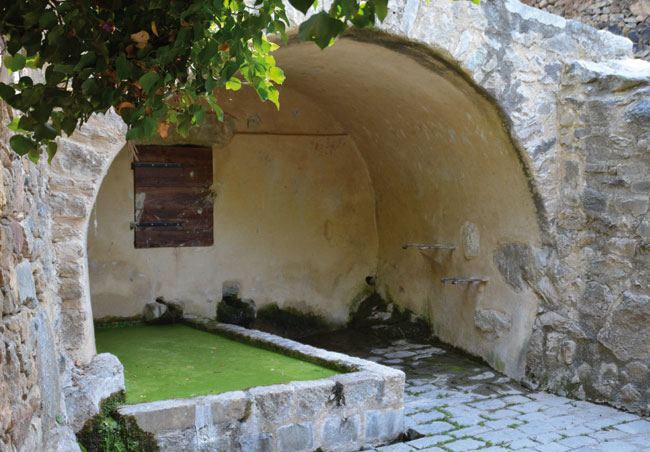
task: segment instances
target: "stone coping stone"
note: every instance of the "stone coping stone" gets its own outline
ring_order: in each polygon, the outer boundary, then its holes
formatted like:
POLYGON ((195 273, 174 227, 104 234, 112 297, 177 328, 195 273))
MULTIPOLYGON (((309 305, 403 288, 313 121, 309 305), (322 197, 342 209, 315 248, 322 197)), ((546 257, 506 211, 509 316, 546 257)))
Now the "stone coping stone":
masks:
POLYGON ((133 416, 143 430, 153 433, 162 451, 215 451, 268 452, 277 451, 310 452, 319 449, 336 452, 354 451, 366 446, 384 444, 394 440, 404 431, 404 415, 403 402, 405 375, 402 371, 350 356, 317 348, 271 334, 234 325, 224 324, 187 314, 184 319, 188 325, 325 366, 345 373, 313 381, 298 381, 184 399, 174 399, 121 406, 118 411, 123 415, 133 416))

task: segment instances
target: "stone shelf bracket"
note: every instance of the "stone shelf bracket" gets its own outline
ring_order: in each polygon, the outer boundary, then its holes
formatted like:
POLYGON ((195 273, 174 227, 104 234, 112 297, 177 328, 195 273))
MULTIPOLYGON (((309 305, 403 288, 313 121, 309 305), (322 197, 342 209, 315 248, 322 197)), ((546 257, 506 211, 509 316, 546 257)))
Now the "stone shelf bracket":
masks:
POLYGON ((462 283, 468 283, 466 284, 476 283, 481 284, 486 283, 490 280, 488 278, 468 277, 462 277, 458 278, 452 277, 441 278, 441 283, 451 283, 452 285, 456 285, 462 283))
POLYGON ((452 251, 456 249, 456 246, 443 245, 437 244, 406 244, 401 247, 405 250, 411 247, 414 247, 419 249, 420 250, 436 249, 452 251))

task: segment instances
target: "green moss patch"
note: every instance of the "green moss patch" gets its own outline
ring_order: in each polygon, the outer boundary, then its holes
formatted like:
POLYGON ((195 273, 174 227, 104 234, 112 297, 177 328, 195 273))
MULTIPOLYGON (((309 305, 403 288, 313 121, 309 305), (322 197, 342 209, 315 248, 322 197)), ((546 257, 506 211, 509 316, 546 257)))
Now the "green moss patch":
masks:
POLYGON ((296 309, 289 307, 281 308, 276 304, 270 304, 258 309, 257 316, 251 327, 287 338, 296 339, 320 332, 329 331, 334 329, 324 318, 312 313, 304 313, 296 309))
POLYGON ((114 353, 125 366, 126 403, 134 403, 214 394, 256 386, 283 383, 296 380, 313 380, 335 375, 335 371, 294 358, 266 350, 183 325, 164 325, 158 326, 131 326, 120 328, 100 329, 96 331, 96 343, 98 351, 114 353))
POLYGON ((155 452, 159 450, 153 435, 140 429, 133 417, 120 415, 116 408, 125 402, 126 397, 123 391, 112 395, 101 403, 99 414, 87 421, 77 436, 78 442, 82 452, 125 452, 129 451, 150 452, 155 452))

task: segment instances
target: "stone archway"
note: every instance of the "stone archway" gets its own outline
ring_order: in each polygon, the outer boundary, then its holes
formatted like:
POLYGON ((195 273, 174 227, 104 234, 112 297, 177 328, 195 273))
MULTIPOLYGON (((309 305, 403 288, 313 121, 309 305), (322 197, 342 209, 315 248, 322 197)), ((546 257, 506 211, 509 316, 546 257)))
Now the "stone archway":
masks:
MULTIPOLYGON (((322 52, 304 44, 293 44, 276 54, 290 80, 283 89, 298 92, 336 119, 340 136, 352 140, 366 165, 374 192, 377 245, 368 253, 378 256, 373 268, 362 272, 377 274, 380 293, 430 320, 438 336, 485 358, 494 366, 516 377, 523 377, 527 344, 537 309, 537 298, 528 287, 513 287, 500 276, 512 270, 492 263, 492 256, 502 244, 517 243, 526 249, 543 246, 545 220, 541 203, 535 203, 534 183, 525 159, 513 145, 498 109, 481 89, 473 86, 450 64, 426 48, 380 34, 364 33, 342 38, 337 46, 322 52), (451 253, 404 251, 402 245, 414 242, 444 244, 457 248, 451 253), (490 279, 490 284, 462 283, 458 288, 440 282, 444 277, 490 279), (370 102, 365 102, 366 96, 377 96, 370 102)), ((89 156, 83 165, 79 159, 80 145, 97 142, 90 126, 63 146, 65 152, 56 167, 77 162, 94 189, 72 196, 78 186, 66 186, 68 192, 52 198, 68 201, 67 215, 78 215, 77 226, 86 228, 86 233, 66 245, 83 243, 83 253, 76 254, 83 263, 77 279, 64 278, 61 293, 65 301, 77 296, 77 309, 66 317, 77 329, 75 343, 84 344, 93 337, 90 324, 82 328, 81 315, 90 316, 86 252, 87 231, 92 222, 92 208, 104 175, 123 141, 115 139, 109 152, 89 156)), ((242 117, 236 135, 279 134, 275 129, 262 132, 242 117)), ((241 97, 233 94, 223 103, 226 113, 241 111, 241 97)), ((200 133, 200 144, 227 144, 230 138, 200 133)), ((290 104, 279 115, 305 110, 305 104, 290 104)), ((136 256, 122 256, 121 262, 137 261, 136 256)), ((298 131, 289 130, 289 135, 305 135, 303 128, 298 131)), ((343 321, 346 314, 336 313, 343 321)), ((262 113, 262 124, 268 118, 262 113)), ((82 353, 93 353, 91 347, 82 353)), ((513 253, 507 246, 504 253, 513 253)))
POLYGON ((87 363, 95 353, 93 321, 90 305, 86 248, 86 237, 92 209, 101 183, 113 159, 125 144, 126 126, 118 115, 111 111, 101 116, 94 116, 71 136, 59 140, 59 151, 52 163, 49 178, 49 208, 53 223, 52 240, 54 244, 60 284, 58 292, 61 300, 58 322, 58 335, 66 351, 73 360, 87 363))
MULTIPOLYGON (((444 58, 459 65, 461 76, 478 84, 479 89, 487 90, 511 122, 511 130, 518 139, 523 150, 520 154, 524 168, 534 172, 546 162, 531 158, 542 148, 549 154, 555 143, 551 121, 552 111, 531 125, 525 111, 538 111, 551 101, 554 93, 541 90, 551 71, 548 67, 514 67, 508 64, 496 65, 495 59, 499 58, 507 39, 503 36, 488 36, 494 30, 502 30, 508 28, 494 21, 515 23, 526 19, 527 11, 518 9, 513 1, 501 6, 477 8, 467 4, 436 1, 415 15, 410 4, 395 7, 387 20, 381 27, 397 39, 362 33, 355 37, 356 42, 379 40, 386 48, 399 47, 420 64, 433 64, 423 49, 430 49, 444 58), (434 17, 446 28, 446 33, 424 33, 434 17), (539 71, 525 84, 515 78, 518 72, 530 72, 535 70, 539 71), (460 32, 468 22, 479 28, 474 33, 460 32), (423 47, 398 41, 402 37, 425 43, 423 47), (539 95, 525 97, 525 92, 534 92, 539 95)), ((102 117, 96 116, 72 136, 61 141, 60 151, 53 164, 51 182, 51 211, 57 227, 54 232, 61 280, 59 293, 62 299, 61 324, 66 347, 73 358, 86 361, 94 354, 92 319, 89 301, 86 247, 86 237, 93 204, 102 180, 115 156, 124 145, 125 126, 116 114, 110 113, 102 117)), ((553 205, 555 193, 552 187, 544 188, 544 180, 535 180, 532 176, 528 179, 531 186, 540 184, 538 208, 539 215, 553 205)), ((563 28, 564 23, 530 22, 542 32, 550 28, 563 28)), ((454 71, 453 66, 443 64, 438 71, 454 71)), ((514 48, 518 43, 506 42, 514 48)))
MULTIPOLYGON (((583 386, 599 379, 596 361, 587 374, 578 370, 582 361, 602 360, 625 364, 598 345, 597 332, 605 322, 581 315, 585 286, 594 271, 582 249, 567 244, 580 242, 579 229, 589 229, 587 212, 606 208, 608 195, 594 195, 592 189, 581 191, 592 183, 584 159, 596 156, 572 141, 569 128, 580 126, 587 130, 600 120, 579 115, 580 106, 562 100, 567 94, 584 102, 591 99, 580 84, 600 77, 627 80, 628 67, 603 62, 632 55, 629 41, 529 8, 516 1, 486 2, 479 7, 467 2, 432 1, 425 5, 415 0, 393 2, 386 22, 378 27, 380 32, 352 34, 321 55, 332 55, 359 46, 381 44, 381 53, 397 54, 443 77, 449 73, 485 104, 490 117, 496 118, 508 150, 518 166, 505 175, 521 177, 526 195, 528 226, 538 228, 533 241, 514 236, 493 237, 484 262, 502 287, 529 300, 523 325, 527 325, 511 349, 504 354, 490 353, 490 347, 471 348, 478 340, 459 344, 485 357, 492 365, 520 378, 542 379, 541 383, 562 392, 570 380, 580 381, 576 394, 585 398, 583 386), (541 316, 532 308, 538 302, 541 316)), ((91 207, 102 179, 115 155, 123 146, 124 124, 113 114, 95 118, 71 138, 63 140, 60 153, 53 166, 50 209, 57 224, 54 235, 61 279, 62 316, 61 325, 62 337, 71 356, 83 361, 93 354, 92 323, 89 307, 85 242, 91 207)), ((311 61, 300 58, 301 44, 288 48, 283 64, 295 82, 293 88, 307 94, 311 75, 333 89, 335 79, 353 99, 362 98, 350 90, 363 90, 363 78, 346 88, 336 60, 317 67, 311 61)), ((466 324, 497 340, 502 326, 515 323, 516 305, 513 301, 509 320, 493 312, 476 312, 476 308, 459 310, 466 324)), ((642 195, 631 195, 631 201, 614 207, 630 217, 628 230, 645 234, 640 218, 648 209, 642 195)), ((389 275, 391 259, 410 260, 396 251, 386 251, 385 266, 379 265, 379 277, 389 275)), ((327 92, 315 90, 308 93, 320 103, 343 106, 341 98, 331 103, 327 92)), ((458 243, 471 238, 473 227, 461 222, 456 225, 458 243)), ((356 135, 356 144, 373 136, 356 123, 349 134, 356 135)), ((405 169, 388 161, 377 162, 374 171, 405 169)), ((411 297, 407 304, 425 315, 433 315, 411 297)), ((404 185, 404 191, 418 196, 421 184, 404 185)), ((353 52, 347 56, 350 68, 362 63, 353 52)), ((349 108, 340 115, 349 122, 354 116, 354 108, 349 108)), ((372 152, 360 150, 369 167, 373 160, 372 152)), ((391 250, 408 236, 394 235, 391 250)), ((427 206, 416 202, 409 206, 414 212, 427 206)), ((402 133, 424 133, 424 130, 401 128, 402 133)), ((415 290, 403 287, 405 294, 427 289, 422 285, 415 290)), ((417 82, 412 88, 424 96, 422 84, 417 82)), ((385 105, 382 113, 385 117, 396 112, 385 105)), ((423 228, 418 226, 406 231, 422 235, 423 228)), ((412 106, 393 98, 401 110, 412 106)), ((625 288, 618 284, 615 296, 620 298, 625 288)), ((400 191, 385 190, 384 200, 400 191)), ((606 257, 608 250, 602 247, 594 251, 606 257)), ((417 175, 417 167, 401 173, 417 175)), ((396 82, 394 67, 386 68, 396 82)), ((436 331, 445 338, 444 324, 436 331)), ((400 292, 398 280, 390 290, 400 292)), ((432 212, 428 223, 439 221, 432 212)), ((635 120, 629 120, 629 128, 637 127, 635 120)), ((590 170, 597 171, 599 166, 591 163, 590 170)), ((479 224, 466 215, 468 223, 479 224)), ((611 336, 603 333, 601 343, 611 336)))

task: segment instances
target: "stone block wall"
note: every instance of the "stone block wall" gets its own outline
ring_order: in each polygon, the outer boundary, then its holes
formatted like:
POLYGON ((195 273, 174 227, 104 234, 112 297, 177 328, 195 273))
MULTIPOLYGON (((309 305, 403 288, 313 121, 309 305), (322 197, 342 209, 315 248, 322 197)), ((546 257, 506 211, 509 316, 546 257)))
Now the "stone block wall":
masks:
POLYGON ((650 66, 634 60, 601 64, 581 61, 565 66, 561 80, 561 95, 558 107, 562 172, 560 181, 561 205, 556 219, 557 260, 547 271, 556 282, 561 297, 544 299, 529 350, 528 377, 557 393, 606 402, 642 413, 650 411, 650 233, 650 66))
MULTIPOLYGON (((10 132, 5 128, 12 114, 5 104, 0 103, 0 384, 0 450, 10 452, 19 450, 32 451, 47 451, 50 444, 67 444, 72 451, 76 450, 76 441, 71 430, 65 428, 67 420, 62 388, 64 377, 59 370, 67 367, 66 359, 58 353, 59 339, 55 332, 59 324, 59 301, 56 291, 58 286, 54 258, 49 216, 44 201, 48 196, 46 162, 36 165, 13 154, 8 147, 10 132)), ((0 78, 6 80, 6 71, 0 78)))
MULTIPOLYGON (((56 231, 60 226, 48 205, 53 202, 51 170, 45 157, 36 165, 12 152, 8 144, 12 133, 6 126, 16 114, 0 100, 0 451, 79 452, 74 430, 97 412, 102 399, 124 387, 121 365, 112 355, 100 355, 88 366, 74 360, 66 350, 67 338, 61 333, 69 319, 65 314, 61 294, 66 289, 61 278, 74 262, 59 259, 75 251, 57 244, 56 231)), ((7 82, 9 75, 4 67, 0 67, 0 81, 7 82)), ((94 341, 88 341, 88 345, 94 346, 94 341)))
POLYGON ((566 18, 578 20, 588 25, 601 29, 605 29, 613 33, 625 36, 633 42, 635 53, 638 58, 650 59, 650 0, 522 0, 525 4, 539 8, 566 18))

